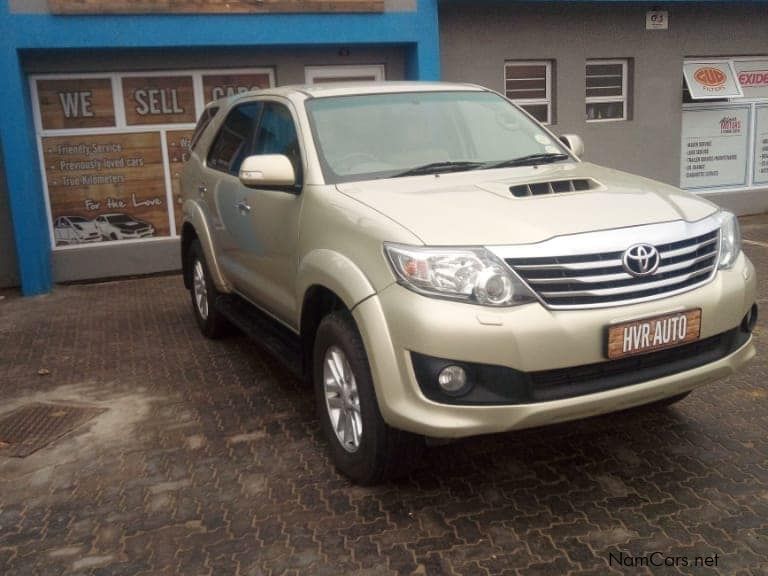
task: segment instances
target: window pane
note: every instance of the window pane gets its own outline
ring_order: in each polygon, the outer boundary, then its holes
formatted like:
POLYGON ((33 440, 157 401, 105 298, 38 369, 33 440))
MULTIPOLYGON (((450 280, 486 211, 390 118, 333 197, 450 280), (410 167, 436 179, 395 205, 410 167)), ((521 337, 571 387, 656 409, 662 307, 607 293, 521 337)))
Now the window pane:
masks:
POLYGON ((608 102, 606 103, 588 103, 586 106, 586 112, 587 120, 597 120, 620 119, 624 118, 624 102, 608 102))
POLYGON ((547 67, 543 64, 533 64, 529 65, 519 64, 506 64, 505 69, 505 75, 508 80, 515 79, 532 79, 545 80, 547 67))
POLYGON ((617 87, 593 88, 587 87, 586 94, 587 98, 596 97, 606 97, 613 96, 622 97, 622 87, 621 86, 617 87))
POLYGON ((541 105, 521 105, 521 107, 538 120, 543 123, 549 123, 548 114, 548 105, 543 104, 541 105))
POLYGON ((621 77, 623 72, 623 67, 622 63, 600 64, 588 64, 586 66, 586 70, 587 76, 617 76, 621 77))
POLYGON ((291 161, 298 178, 301 163, 298 139, 293 120, 289 111, 286 107, 278 104, 266 104, 261 119, 259 132, 256 142, 254 154, 281 154, 287 156, 291 161))
POLYGON ((256 121, 261 105, 256 102, 242 105, 233 110, 227 118, 211 148, 208 158, 208 164, 211 168, 235 174, 239 171, 239 167, 247 153, 252 139, 256 121))

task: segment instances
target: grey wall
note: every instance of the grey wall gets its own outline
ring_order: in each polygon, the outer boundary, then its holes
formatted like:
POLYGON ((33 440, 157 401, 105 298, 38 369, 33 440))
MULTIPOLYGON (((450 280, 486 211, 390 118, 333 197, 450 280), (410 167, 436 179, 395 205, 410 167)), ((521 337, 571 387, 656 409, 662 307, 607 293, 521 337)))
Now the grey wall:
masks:
MULTIPOLYGON (((661 180, 674 185, 679 185, 682 73, 682 62, 685 57, 705 56, 768 55, 768 5, 752 4, 663 6, 670 11, 670 26, 668 31, 645 31, 645 13, 654 3, 638 6, 601 4, 553 3, 467 2, 457 0, 441 2, 440 25, 443 79, 480 84, 504 93, 504 61, 516 59, 546 59, 555 61, 556 122, 552 127, 556 133, 578 133, 585 139, 587 160, 661 180), (634 86, 631 121, 586 124, 584 65, 587 58, 632 58, 634 65, 634 86)), ((713 195, 709 197, 743 213, 768 211, 768 191, 730 195, 713 195)))
MULTIPOLYGON (((104 51, 96 52, 68 51, 25 53, 22 58, 25 71, 30 74, 48 73, 119 72, 143 70, 161 70, 272 67, 275 71, 276 83, 280 85, 304 83, 304 66, 316 65, 385 64, 387 79, 402 80, 405 73, 405 52, 400 47, 383 47, 359 48, 329 47, 309 49, 268 49, 250 48, 206 50, 139 50, 131 52, 104 51)), ((179 240, 159 239, 153 242, 103 245, 53 251, 53 281, 62 282, 153 273, 181 269, 179 240)), ((5 243, 0 254, 0 282, 3 274, 5 243)), ((3 218, 3 190, 0 186, 0 226, 3 218)), ((4 238, 4 230, 0 230, 0 243, 4 238)))
POLYGON ((17 286, 19 282, 18 275, 14 239, 10 215, 10 208, 8 202, 8 196, 6 184, 2 150, 0 150, 0 287, 6 287, 17 286))

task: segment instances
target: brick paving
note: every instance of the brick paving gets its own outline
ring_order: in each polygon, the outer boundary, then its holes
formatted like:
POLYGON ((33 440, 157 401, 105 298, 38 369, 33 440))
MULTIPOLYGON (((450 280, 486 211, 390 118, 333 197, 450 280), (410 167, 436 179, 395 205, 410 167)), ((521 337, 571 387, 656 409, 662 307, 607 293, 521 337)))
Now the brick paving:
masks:
MULTIPOLYGON (((31 401, 82 404, 108 409, 74 433, 25 459, 0 458, 0 575, 170 575, 509 574, 520 575, 693 574, 768 575, 768 428, 765 325, 761 320, 756 335, 759 357, 745 372, 702 389, 674 408, 636 411, 547 428, 472 439, 429 449, 409 479, 375 488, 354 487, 337 475, 329 462, 314 413, 311 393, 241 335, 212 343, 199 336, 178 275, 100 284, 59 287, 49 296, 22 300, 6 290, 0 304, 0 416, 31 401), (677 566, 642 567, 638 557, 677 566)), ((758 243, 744 246, 761 272, 768 266, 768 229, 761 220, 747 220, 744 234, 758 243)), ((759 297, 768 313, 765 283, 759 297)))

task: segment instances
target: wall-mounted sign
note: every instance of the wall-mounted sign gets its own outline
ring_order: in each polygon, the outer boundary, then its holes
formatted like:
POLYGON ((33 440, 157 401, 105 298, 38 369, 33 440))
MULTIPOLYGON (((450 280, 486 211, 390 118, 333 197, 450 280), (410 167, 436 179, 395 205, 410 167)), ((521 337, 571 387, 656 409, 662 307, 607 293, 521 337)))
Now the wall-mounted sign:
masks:
POLYGON ((756 122, 755 135, 755 148, 753 184, 768 184, 768 105, 758 105, 755 109, 756 122))
POLYGON ((683 66, 684 77, 692 99, 718 99, 744 96, 736 77, 732 62, 728 61, 715 61, 713 62, 685 62, 683 66))
POLYGON ((380 12, 384 10, 384 0, 226 0, 146 0, 47 0, 52 14, 81 14, 114 13, 122 14, 137 13, 258 13, 281 12, 380 12))
POLYGON ((738 81, 745 97, 750 98, 764 98, 768 97, 768 60, 736 60, 734 63, 738 81))
POLYGON ((271 75, 267 72, 256 74, 227 74, 203 75, 203 86, 205 102, 207 103, 225 97, 241 94, 249 91, 267 88, 272 85, 271 75))
POLYGON ((144 76, 140 77, 131 76, 122 78, 123 94, 127 125, 139 125, 191 123, 196 122, 196 112, 192 76, 144 76))
POLYGON ((177 232, 181 230, 183 213, 182 209, 181 186, 181 171, 184 163, 189 157, 191 138, 194 130, 174 130, 166 132, 167 147, 167 151, 171 175, 172 197, 176 227, 177 232))
POLYGON ((747 175, 750 123, 750 105, 734 105, 683 110, 681 164, 681 188, 688 189, 742 187, 747 184, 747 175))
POLYGON ((72 79, 38 80, 37 85, 38 104, 43 128, 48 130, 102 127, 115 127, 115 115, 112 91, 112 84, 110 78, 74 78, 72 79))
POLYGON ((42 138, 42 144, 55 242, 57 246, 121 240, 129 240, 170 235, 162 153, 159 132, 145 133, 48 137, 42 138))
POLYGON ((212 96, 235 94, 251 89, 274 85, 274 70, 269 68, 236 70, 170 71, 155 74, 105 73, 93 77, 71 76, 32 76, 30 83, 40 154, 41 169, 47 188, 52 245, 64 249, 100 242, 136 241, 179 234, 182 222, 180 173, 189 153, 189 145, 198 114, 212 96), (122 98, 113 95, 113 86, 117 95, 122 87, 122 98))
POLYGON ((646 12, 646 30, 667 30, 669 26, 669 18, 668 11, 664 10, 651 10, 646 12))

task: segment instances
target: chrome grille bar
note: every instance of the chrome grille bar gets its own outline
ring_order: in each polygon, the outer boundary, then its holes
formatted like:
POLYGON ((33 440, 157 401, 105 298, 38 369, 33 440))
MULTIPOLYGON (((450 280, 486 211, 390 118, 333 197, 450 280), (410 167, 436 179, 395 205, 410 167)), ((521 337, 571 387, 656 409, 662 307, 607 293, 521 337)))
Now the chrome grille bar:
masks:
POLYGON ((720 237, 718 223, 713 217, 693 224, 678 222, 564 237, 534 245, 502 247, 494 250, 538 296, 546 306, 559 309, 609 306, 650 300, 686 291, 705 284, 713 278, 717 270, 720 237), (623 268, 623 252, 633 245, 644 241, 650 243, 659 250, 660 260, 658 269, 651 275, 638 277, 630 274, 623 268), (608 250, 601 252, 588 248, 605 246, 608 250), (567 251, 558 253, 554 249, 567 247, 567 251))

